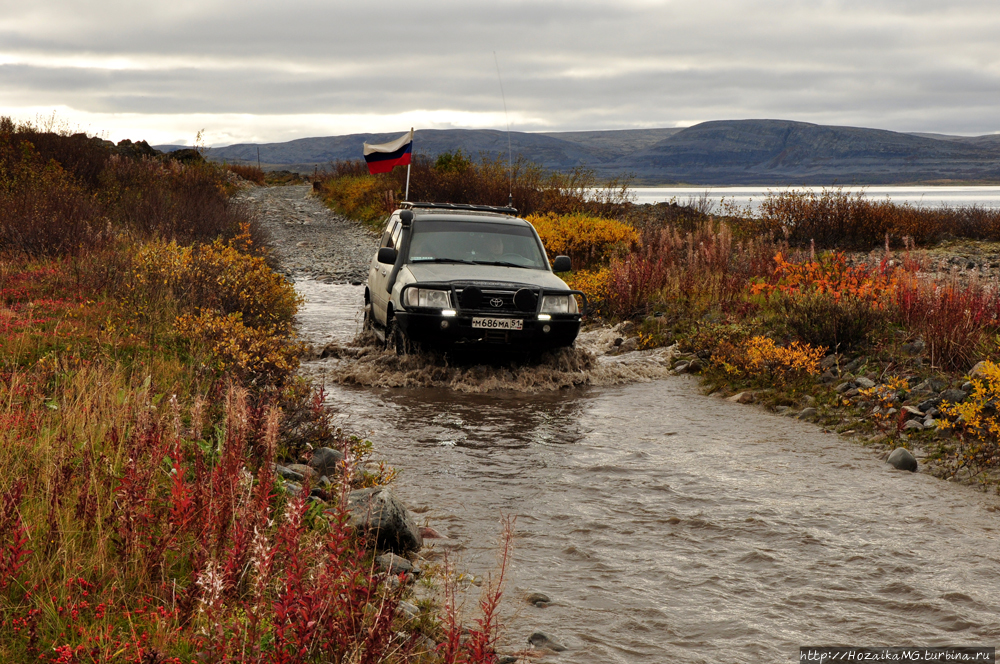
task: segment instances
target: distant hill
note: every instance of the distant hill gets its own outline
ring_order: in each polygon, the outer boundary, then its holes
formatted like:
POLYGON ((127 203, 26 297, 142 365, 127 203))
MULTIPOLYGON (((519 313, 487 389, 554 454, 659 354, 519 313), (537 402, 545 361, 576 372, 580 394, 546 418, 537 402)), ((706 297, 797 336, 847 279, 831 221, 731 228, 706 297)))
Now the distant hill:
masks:
MULTIPOLYGON (((829 126, 778 120, 710 121, 682 129, 675 128, 543 133, 510 132, 511 151, 552 170, 566 171, 583 166, 606 178, 631 173, 639 184, 733 184, 891 184, 953 181, 1000 182, 1000 134, 966 137, 937 134, 911 134, 864 128, 829 126)), ((364 134, 300 139, 282 143, 233 145, 209 150, 206 156, 215 161, 257 163, 259 149, 261 165, 270 170, 285 169, 308 173, 338 160, 361 159, 363 142, 387 142, 400 134, 364 134)), ((507 156, 508 135, 500 130, 417 130, 414 139, 415 152, 433 157, 460 149, 473 157, 483 154, 507 156)), ((166 151, 180 146, 157 146, 166 151)))

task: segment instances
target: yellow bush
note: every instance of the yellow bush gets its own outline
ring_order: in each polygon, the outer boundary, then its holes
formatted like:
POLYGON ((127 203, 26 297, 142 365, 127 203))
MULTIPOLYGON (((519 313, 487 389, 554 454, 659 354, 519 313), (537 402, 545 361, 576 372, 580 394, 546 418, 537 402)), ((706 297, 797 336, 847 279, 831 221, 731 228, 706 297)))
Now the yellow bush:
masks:
POLYGON ((940 429, 953 429, 958 435, 962 445, 954 452, 952 461, 956 470, 965 467, 976 473, 1000 463, 1000 416, 995 405, 1000 402, 1000 364, 985 360, 976 376, 970 379, 974 389, 963 403, 942 402, 940 409, 941 413, 938 425, 940 429))
POLYGON ((266 385, 279 384, 296 370, 302 349, 286 331, 272 327, 253 327, 245 325, 239 312, 224 315, 214 311, 203 310, 198 315, 184 314, 177 318, 175 328, 180 335, 205 344, 212 355, 215 370, 235 375, 256 385, 266 385))
POLYGON ((282 276, 274 272, 261 256, 251 254, 252 246, 249 233, 243 232, 228 243, 218 240, 209 245, 203 245, 187 250, 190 254, 182 271, 176 273, 174 281, 175 291, 182 303, 194 308, 215 310, 223 314, 240 313, 244 324, 251 327, 270 326, 289 327, 300 303, 293 286, 282 276))
POLYGON ((368 222, 382 221, 393 208, 386 193, 391 186, 386 184, 384 178, 367 175, 346 175, 325 181, 323 189, 324 197, 336 211, 346 216, 368 222))
POLYGON ((610 293, 609 288, 610 271, 607 267, 594 270, 585 270, 575 271, 562 277, 570 289, 582 291, 586 294, 590 311, 604 314, 604 308, 610 293))
POLYGON ((824 355, 825 349, 798 342, 794 342, 787 347, 777 346, 772 339, 762 336, 754 336, 736 345, 723 341, 713 355, 713 360, 727 373, 735 377, 780 383, 788 382, 819 373, 819 363, 824 355))
POLYGON ((628 248, 639 242, 639 233, 633 228, 623 222, 576 213, 563 215, 550 214, 532 214, 526 218, 536 229, 550 258, 560 255, 570 256, 577 269, 607 262, 617 248, 628 248))
POLYGON ((244 232, 229 242, 219 240, 207 245, 184 247, 175 243, 153 242, 140 246, 133 257, 131 267, 122 287, 123 312, 131 319, 123 321, 126 328, 136 323, 148 323, 150 331, 157 324, 205 345, 211 354, 216 369, 233 372, 258 384, 274 384, 295 370, 300 349, 294 341, 293 322, 300 300, 289 281, 269 268, 262 257, 249 253, 253 247, 248 233, 244 232))

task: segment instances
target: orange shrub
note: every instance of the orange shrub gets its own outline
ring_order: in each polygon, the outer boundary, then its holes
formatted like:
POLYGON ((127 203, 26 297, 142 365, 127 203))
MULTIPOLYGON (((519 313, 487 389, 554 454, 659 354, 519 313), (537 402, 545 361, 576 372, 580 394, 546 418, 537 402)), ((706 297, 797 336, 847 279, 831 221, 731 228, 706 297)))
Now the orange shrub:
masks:
POLYGON ((822 255, 819 261, 799 262, 795 263, 786 261, 780 252, 774 256, 775 266, 771 282, 759 281, 751 286, 751 293, 769 295, 776 292, 793 295, 810 294, 827 294, 838 300, 845 295, 880 306, 895 290, 896 278, 884 268, 875 269, 867 265, 849 266, 843 253, 835 252, 822 255))
POLYGON ((772 339, 762 336, 755 336, 735 345, 725 342, 720 344, 713 355, 713 361, 732 376, 770 384, 782 384, 819 373, 819 363, 825 352, 824 348, 813 347, 808 344, 794 342, 787 347, 777 346, 772 339))

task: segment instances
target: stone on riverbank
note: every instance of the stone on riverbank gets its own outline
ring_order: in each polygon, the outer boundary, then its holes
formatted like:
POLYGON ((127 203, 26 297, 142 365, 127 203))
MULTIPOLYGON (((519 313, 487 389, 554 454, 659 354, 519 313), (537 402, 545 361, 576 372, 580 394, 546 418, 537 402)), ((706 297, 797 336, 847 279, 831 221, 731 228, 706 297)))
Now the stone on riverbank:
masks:
POLYGON ((308 465, 316 471, 321 476, 333 477, 337 475, 341 463, 344 459, 343 453, 338 450, 326 447, 322 447, 313 451, 313 453, 308 465))
POLYGON ((535 631, 528 639, 528 643, 538 649, 546 648, 556 652, 561 652, 567 650, 565 646, 556 641, 543 632, 539 631, 535 631))
POLYGON ((352 491, 348 497, 348 509, 350 516, 350 525, 374 538, 375 545, 379 548, 397 552, 416 551, 423 547, 423 541, 418 528, 409 512, 387 487, 376 487, 352 491))
POLYGON ((918 466, 916 458, 905 448, 900 447, 894 450, 888 457, 887 462, 895 468, 901 470, 906 470, 911 472, 915 472, 918 466))
POLYGON ((376 561, 380 569, 393 575, 398 575, 402 573, 420 575, 420 570, 414 567, 410 561, 403 557, 393 553, 387 553, 377 557, 376 561))

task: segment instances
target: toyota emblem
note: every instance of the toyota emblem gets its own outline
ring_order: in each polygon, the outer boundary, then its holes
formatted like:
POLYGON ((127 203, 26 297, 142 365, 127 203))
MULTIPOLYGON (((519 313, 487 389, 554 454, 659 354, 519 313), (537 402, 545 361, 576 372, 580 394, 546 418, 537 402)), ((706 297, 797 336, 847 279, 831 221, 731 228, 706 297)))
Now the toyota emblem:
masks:
POLYGON ((502 306, 503 302, 502 298, 496 297, 495 297, 490 300, 490 304, 494 307, 497 308, 502 306))

